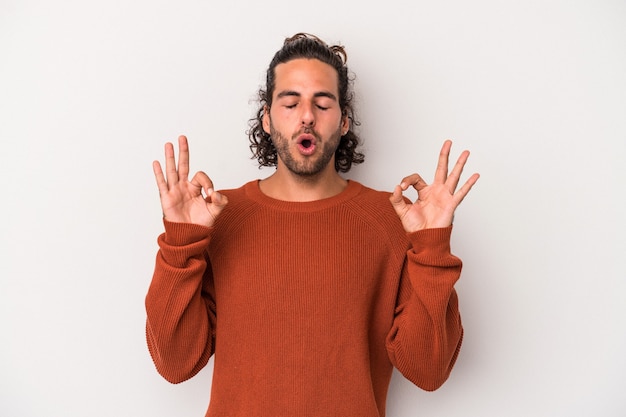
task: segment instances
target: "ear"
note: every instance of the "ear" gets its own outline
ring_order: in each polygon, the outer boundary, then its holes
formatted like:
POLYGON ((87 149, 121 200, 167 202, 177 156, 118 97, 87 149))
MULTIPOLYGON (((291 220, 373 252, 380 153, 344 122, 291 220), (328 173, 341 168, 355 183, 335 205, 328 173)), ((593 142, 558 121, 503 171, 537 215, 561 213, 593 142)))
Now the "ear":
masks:
POLYGON ((342 116, 341 125, 341 136, 343 136, 349 131, 350 123, 349 124, 350 121, 347 115, 343 115, 345 116, 342 116))
POLYGON ((267 105, 264 105, 263 112, 262 120, 263 130, 269 135, 271 131, 270 126, 270 120, 269 109, 267 105))

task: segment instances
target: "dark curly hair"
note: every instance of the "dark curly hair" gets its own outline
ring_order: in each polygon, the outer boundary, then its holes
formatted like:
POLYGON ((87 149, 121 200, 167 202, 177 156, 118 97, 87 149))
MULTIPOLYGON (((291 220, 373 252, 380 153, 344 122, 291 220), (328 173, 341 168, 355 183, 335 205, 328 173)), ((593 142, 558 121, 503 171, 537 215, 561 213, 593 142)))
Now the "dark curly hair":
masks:
POLYGON ((356 150, 359 143, 359 136, 352 130, 360 124, 356 119, 352 102, 353 98, 352 83, 347 66, 347 54, 343 46, 339 45, 329 46, 316 36, 305 33, 298 33, 285 40, 283 46, 274 56, 266 73, 266 90, 260 89, 258 95, 260 105, 255 117, 249 120, 250 128, 247 132, 250 142, 250 148, 253 154, 252 159, 257 159, 260 167, 269 167, 277 165, 278 156, 269 134, 264 131, 262 121, 264 114, 265 108, 270 108, 275 87, 275 67, 279 64, 302 58, 319 60, 335 68, 338 74, 339 103, 343 116, 347 116, 349 120, 349 130, 341 139, 335 154, 335 170, 343 172, 348 172, 353 164, 358 164, 364 162, 364 155, 356 150))

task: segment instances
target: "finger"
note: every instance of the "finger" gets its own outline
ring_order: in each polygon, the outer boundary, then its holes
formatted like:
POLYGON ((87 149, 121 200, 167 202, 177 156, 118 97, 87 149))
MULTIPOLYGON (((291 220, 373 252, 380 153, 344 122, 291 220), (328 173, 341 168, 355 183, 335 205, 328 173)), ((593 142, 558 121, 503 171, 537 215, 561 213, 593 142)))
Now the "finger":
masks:
POLYGON ((452 193, 454 193, 454 191, 458 185, 464 167, 469 157, 470 154, 467 150, 462 152, 457 161, 453 169, 450 173, 446 181, 446 184, 449 188, 452 193))
POLYGON ((205 172, 200 171, 195 174, 190 182, 192 185, 198 188, 198 193, 203 189, 208 196, 212 190, 213 190, 214 186, 211 180, 205 172))
POLYGON ((179 151, 178 174, 179 181, 185 181, 188 179, 189 169, 189 150, 187 138, 181 134, 178 139, 179 151))
POLYGON ((153 170, 159 191, 160 195, 162 195, 168 192, 168 188, 167 183, 164 176, 161 165, 158 161, 154 161, 153 164, 153 170))
POLYGON ((457 205, 461 203, 465 197, 469 192, 480 177, 479 173, 474 173, 463 185, 454 195, 454 196, 457 201, 457 205))
POLYGON ((226 196, 218 192, 211 188, 207 194, 210 199, 211 203, 215 205, 220 211, 228 204, 228 200, 226 196))
POLYGON ((437 166, 435 174, 434 181, 435 182, 445 183, 448 175, 448 162, 450 151, 452 144, 451 140, 446 140, 443 145, 440 152, 437 166))
POLYGON ((171 187, 178 183, 178 176, 176 168, 175 158, 174 153, 174 149, 172 143, 169 142, 165 144, 165 148, 166 178, 168 186, 171 187))
POLYGON ((402 193, 403 189, 401 185, 397 185, 389 198, 389 199, 395 210, 399 214, 403 213, 406 209, 407 204, 404 198, 402 193))
POLYGON ((419 174, 415 173, 402 179, 400 186, 402 190, 406 190, 409 186, 413 186, 418 192, 424 188, 428 185, 419 174))

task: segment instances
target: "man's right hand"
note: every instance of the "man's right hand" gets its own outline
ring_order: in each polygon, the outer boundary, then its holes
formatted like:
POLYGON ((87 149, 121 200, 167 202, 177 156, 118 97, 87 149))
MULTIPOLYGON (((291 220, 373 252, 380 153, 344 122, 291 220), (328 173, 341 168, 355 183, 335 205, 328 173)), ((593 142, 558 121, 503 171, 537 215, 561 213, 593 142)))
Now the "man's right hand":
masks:
POLYGON ((161 165, 158 161, 153 161, 153 169, 159 191, 164 218, 172 222, 193 223, 209 227, 213 226, 217 217, 228 202, 227 197, 215 191, 211 179, 202 171, 197 172, 190 181, 188 180, 189 170, 189 148, 186 136, 179 136, 178 140, 179 148, 179 156, 178 167, 176 164, 173 143, 165 143, 165 154, 166 172, 164 177, 161 165), (202 193, 203 189, 206 195, 206 199, 202 193))

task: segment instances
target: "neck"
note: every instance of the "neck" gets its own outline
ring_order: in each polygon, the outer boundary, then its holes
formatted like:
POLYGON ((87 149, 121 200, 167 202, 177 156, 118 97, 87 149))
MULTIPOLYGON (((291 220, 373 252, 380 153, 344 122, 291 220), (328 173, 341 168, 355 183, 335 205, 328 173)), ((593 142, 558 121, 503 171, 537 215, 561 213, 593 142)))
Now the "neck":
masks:
POLYGON ((262 192, 268 196, 282 201, 305 202, 314 201, 332 197, 342 192, 347 185, 347 181, 340 176, 334 169, 334 164, 331 170, 325 170, 315 175, 309 176, 304 176, 296 174, 290 171, 286 167, 279 165, 275 173, 269 177, 261 181, 259 185, 262 192))

